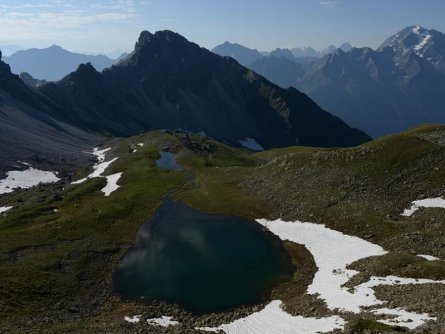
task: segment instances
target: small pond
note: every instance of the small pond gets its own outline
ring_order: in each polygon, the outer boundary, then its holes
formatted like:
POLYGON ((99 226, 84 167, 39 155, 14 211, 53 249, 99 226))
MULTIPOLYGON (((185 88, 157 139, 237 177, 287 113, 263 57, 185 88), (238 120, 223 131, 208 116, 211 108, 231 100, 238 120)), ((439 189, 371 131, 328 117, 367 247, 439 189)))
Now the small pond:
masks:
POLYGON ((294 270, 290 258, 279 239, 256 223, 239 217, 209 214, 193 209, 179 201, 167 201, 157 212, 155 216, 141 227, 134 247, 126 256, 113 276, 114 290, 125 299, 132 300, 146 299, 151 300, 160 300, 181 305, 191 311, 197 313, 206 313, 229 310, 237 306, 255 304, 266 300, 271 289, 278 284, 291 278, 294 270))
POLYGON ((164 151, 160 151, 159 153, 161 157, 157 160, 155 161, 157 166, 163 168, 170 170, 178 171, 181 170, 181 166, 177 164, 176 159, 176 154, 170 152, 164 151))

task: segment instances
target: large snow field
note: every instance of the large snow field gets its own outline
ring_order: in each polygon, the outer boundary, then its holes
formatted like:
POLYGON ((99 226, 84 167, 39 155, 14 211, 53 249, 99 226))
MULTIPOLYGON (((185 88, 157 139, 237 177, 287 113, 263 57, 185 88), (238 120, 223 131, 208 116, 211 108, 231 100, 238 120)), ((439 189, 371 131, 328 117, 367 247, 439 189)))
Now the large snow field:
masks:
POLYGON ((222 331, 228 334, 256 334, 260 333, 269 334, 311 334, 331 332, 336 329, 342 329, 346 323, 340 316, 334 316, 323 318, 307 318, 300 316, 293 316, 285 312, 281 307, 282 301, 276 300, 270 303, 262 310, 228 324, 224 324, 215 328, 206 327, 197 329, 210 332, 217 332, 222 331))

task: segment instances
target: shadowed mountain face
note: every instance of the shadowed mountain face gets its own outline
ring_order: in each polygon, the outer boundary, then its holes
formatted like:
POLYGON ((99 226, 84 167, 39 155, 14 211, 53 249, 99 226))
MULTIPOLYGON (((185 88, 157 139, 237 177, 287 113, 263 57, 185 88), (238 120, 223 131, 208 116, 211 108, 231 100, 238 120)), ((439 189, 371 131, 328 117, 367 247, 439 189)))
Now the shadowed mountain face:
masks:
POLYGON ((293 86, 295 87, 298 79, 304 74, 304 66, 296 61, 283 57, 268 56, 260 59, 252 63, 249 67, 254 71, 262 75, 269 80, 277 84, 281 87, 285 88, 293 86))
POLYGON ((19 74, 21 80, 27 85, 31 87, 37 87, 47 83, 49 83, 45 80, 40 80, 33 77, 28 73, 27 72, 23 72, 19 74))
POLYGON ((95 136, 50 117, 48 113, 51 107, 51 103, 28 87, 19 77, 11 73, 9 65, 2 62, 0 52, 0 151, 2 152, 0 162, 0 178, 4 175, 3 173, 12 169, 23 168, 18 161, 24 161, 38 167, 57 169, 61 166, 74 165, 85 165, 89 159, 89 155, 82 152, 87 151, 100 139, 95 136))
POLYGON ((306 93, 321 106, 347 122, 351 126, 359 128, 375 137, 402 131, 410 127, 423 123, 445 123, 445 112, 443 108, 445 104, 445 35, 436 31, 414 26, 405 29, 390 38, 376 51, 368 48, 354 49, 344 53, 341 49, 309 64, 298 66, 283 58, 269 59, 261 59, 252 64, 251 68, 282 87, 293 86, 306 93))
POLYGON ((132 54, 115 66, 100 73, 90 65, 83 65, 59 82, 41 86, 37 90, 59 107, 54 110, 52 116, 82 128, 116 135, 127 136, 154 129, 186 129, 197 132, 202 131, 215 138, 237 141, 244 138, 253 138, 265 148, 298 144, 314 146, 352 146, 366 141, 370 138, 360 131, 352 129, 339 119, 324 111, 305 95, 294 89, 284 90, 240 65, 231 58, 223 58, 188 41, 184 37, 169 31, 163 31, 153 34, 145 31, 141 35, 132 54))
POLYGON ((295 57, 293 53, 288 49, 286 49, 278 48, 274 50, 267 56, 272 57, 282 57, 292 61, 295 61, 295 57))
POLYGON ((102 55, 93 56, 74 53, 68 51, 56 45, 50 47, 43 49, 31 49, 19 51, 8 57, 4 57, 4 61, 10 65, 13 73, 19 74, 23 72, 29 73, 32 77, 43 80, 52 81, 60 80, 65 76, 76 69, 80 64, 91 63, 97 70, 102 71, 104 68, 109 67, 116 61, 102 55))

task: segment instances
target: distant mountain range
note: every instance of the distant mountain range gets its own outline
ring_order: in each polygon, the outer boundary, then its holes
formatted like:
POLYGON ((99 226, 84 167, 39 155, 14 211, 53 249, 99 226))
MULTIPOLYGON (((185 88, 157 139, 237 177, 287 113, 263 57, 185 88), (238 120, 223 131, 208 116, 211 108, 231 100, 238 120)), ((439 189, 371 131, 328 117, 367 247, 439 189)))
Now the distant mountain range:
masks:
POLYGON ((445 37, 444 33, 415 26, 411 26, 390 37, 376 51, 369 48, 355 48, 346 52, 340 49, 308 64, 299 64, 288 57, 260 58, 248 67, 284 88, 292 86, 306 93, 324 108, 343 119, 353 127, 357 127, 376 137, 401 131, 421 123, 445 123, 445 117, 445 37))
POLYGON ((103 55, 85 55, 68 51, 57 45, 42 49, 31 49, 18 51, 8 57, 4 57, 3 60, 10 65, 13 73, 18 74, 25 72, 37 79, 51 81, 59 80, 76 69, 81 64, 91 63, 98 71, 100 71, 114 64, 117 60, 108 57, 103 55))
MULTIPOLYGON (((267 61, 267 58, 272 57, 283 57, 301 64, 306 64, 314 61, 319 58, 323 57, 324 55, 337 51, 336 47, 332 45, 320 51, 317 51, 311 47, 303 48, 296 48, 290 49, 282 48, 278 48, 270 52, 261 52, 255 49, 251 49, 236 43, 226 42, 220 45, 219 45, 212 49, 213 52, 221 56, 228 56, 233 58, 243 65, 249 67, 254 63, 260 61, 267 61)), ((346 52, 350 51, 352 47, 350 43, 347 42, 342 44, 339 48, 346 52)))
POLYGON ((213 52, 221 56, 228 56, 233 58, 239 62, 242 66, 248 66, 258 59, 263 57, 262 53, 255 49, 251 49, 236 43, 226 42, 220 45, 219 45, 212 49, 212 53, 213 52))
POLYGON ((24 49, 23 47, 16 45, 0 45, 0 49, 4 57, 9 56, 15 53, 16 52, 24 49))

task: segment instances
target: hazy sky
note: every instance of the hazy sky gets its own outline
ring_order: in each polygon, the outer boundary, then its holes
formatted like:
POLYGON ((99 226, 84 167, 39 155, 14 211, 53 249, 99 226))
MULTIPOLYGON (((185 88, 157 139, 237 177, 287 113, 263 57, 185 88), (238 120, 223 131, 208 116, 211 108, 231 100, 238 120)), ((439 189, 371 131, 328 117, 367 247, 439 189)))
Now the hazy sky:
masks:
POLYGON ((376 47, 387 37, 404 27, 417 24, 445 32, 445 0, 259 0, 57 0, 0 0, 0 45, 14 44, 26 47, 44 47, 54 44, 58 44, 70 50, 94 52, 120 49, 131 50, 139 34, 144 29, 153 32, 166 29, 174 30, 202 46, 210 48, 227 40, 262 50, 268 50, 279 47, 312 46, 319 49, 331 44, 339 45, 347 40, 356 46, 365 46, 376 47))

